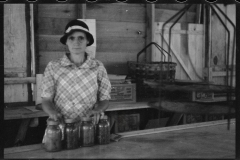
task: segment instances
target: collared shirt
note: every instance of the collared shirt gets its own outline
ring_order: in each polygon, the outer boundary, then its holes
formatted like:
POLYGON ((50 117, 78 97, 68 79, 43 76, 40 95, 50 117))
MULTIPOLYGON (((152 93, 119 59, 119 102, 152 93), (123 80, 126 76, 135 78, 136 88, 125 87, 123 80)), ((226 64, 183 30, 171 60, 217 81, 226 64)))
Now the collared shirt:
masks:
POLYGON ((42 92, 41 97, 53 97, 53 101, 56 110, 63 114, 64 118, 76 118, 88 115, 86 114, 91 110, 97 101, 110 100, 111 85, 105 68, 101 62, 88 56, 86 60, 82 65, 78 67, 68 59, 67 53, 63 57, 57 60, 49 62, 44 72, 42 82, 42 92))

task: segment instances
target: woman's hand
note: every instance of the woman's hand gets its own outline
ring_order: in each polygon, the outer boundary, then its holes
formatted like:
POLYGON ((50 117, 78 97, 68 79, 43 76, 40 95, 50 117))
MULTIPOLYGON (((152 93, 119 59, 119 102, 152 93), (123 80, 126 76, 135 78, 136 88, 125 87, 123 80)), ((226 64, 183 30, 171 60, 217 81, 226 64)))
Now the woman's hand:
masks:
POLYGON ((53 112, 49 114, 49 117, 55 121, 59 121, 61 123, 65 122, 63 120, 62 114, 57 112, 58 111, 53 111, 53 112))
POLYGON ((93 110, 91 110, 88 114, 89 117, 93 117, 93 122, 94 124, 98 124, 100 117, 101 119, 104 115, 104 113, 99 111, 93 110))
POLYGON ((62 114, 61 114, 54 109, 54 104, 52 103, 52 99, 51 97, 47 98, 46 97, 42 98, 42 107, 43 111, 47 113, 51 119, 56 120, 54 121, 59 121, 60 123, 64 123, 63 119, 62 114))

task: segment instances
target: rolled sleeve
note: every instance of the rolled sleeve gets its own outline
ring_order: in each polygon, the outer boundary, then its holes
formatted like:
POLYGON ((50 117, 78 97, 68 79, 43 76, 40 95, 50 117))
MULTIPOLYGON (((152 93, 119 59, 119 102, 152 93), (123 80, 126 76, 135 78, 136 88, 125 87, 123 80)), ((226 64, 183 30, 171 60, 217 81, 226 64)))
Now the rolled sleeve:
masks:
POLYGON ((106 100, 110 100, 111 98, 110 94, 111 90, 111 84, 108 77, 107 72, 104 66, 102 64, 99 68, 98 79, 98 83, 99 87, 98 92, 98 100, 101 101, 106 100))
POLYGON ((44 72, 42 80, 42 88, 41 86, 42 90, 41 97, 54 97, 55 91, 55 84, 53 72, 53 66, 51 62, 49 62, 44 72))

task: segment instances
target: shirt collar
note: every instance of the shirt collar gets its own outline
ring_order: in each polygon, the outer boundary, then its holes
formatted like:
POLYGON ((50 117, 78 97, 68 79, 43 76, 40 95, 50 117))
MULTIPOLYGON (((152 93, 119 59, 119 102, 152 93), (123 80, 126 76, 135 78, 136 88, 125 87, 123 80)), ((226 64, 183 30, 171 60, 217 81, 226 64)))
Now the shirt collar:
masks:
MULTIPOLYGON (((92 68, 97 66, 97 65, 96 61, 92 60, 94 59, 86 53, 85 52, 86 57, 86 61, 80 66, 77 68, 92 68)), ((70 66, 75 64, 73 63, 69 60, 68 55, 70 53, 66 53, 62 58, 60 63, 61 63, 62 66, 70 66)))

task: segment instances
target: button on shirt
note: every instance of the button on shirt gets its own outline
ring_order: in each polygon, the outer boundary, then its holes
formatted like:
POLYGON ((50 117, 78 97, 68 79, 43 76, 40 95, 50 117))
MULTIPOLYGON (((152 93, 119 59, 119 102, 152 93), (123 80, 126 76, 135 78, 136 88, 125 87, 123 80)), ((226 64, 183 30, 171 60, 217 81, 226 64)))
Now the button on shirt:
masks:
POLYGON ((64 118, 78 118, 87 115, 89 111, 93 109, 94 106, 97 101, 110 100, 111 85, 107 75, 106 69, 101 62, 88 56, 86 60, 82 65, 78 67, 73 63, 69 59, 66 53, 63 57, 57 60, 49 62, 45 70, 43 75, 42 86, 42 92, 41 97, 53 97, 53 101, 56 110, 63 114, 64 118))

